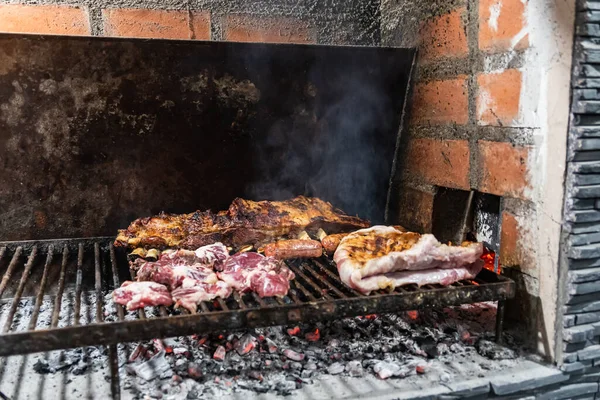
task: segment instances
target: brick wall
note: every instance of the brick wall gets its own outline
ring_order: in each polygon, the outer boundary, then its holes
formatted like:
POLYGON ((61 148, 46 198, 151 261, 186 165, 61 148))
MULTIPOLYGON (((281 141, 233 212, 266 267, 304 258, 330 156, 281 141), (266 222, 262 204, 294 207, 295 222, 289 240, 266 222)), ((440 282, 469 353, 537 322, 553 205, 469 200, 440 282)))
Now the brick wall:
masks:
POLYGON ((354 0, 331 6, 318 1, 293 2, 285 0, 261 0, 249 2, 241 0, 213 0, 205 1, 187 0, 153 1, 141 2, 134 0, 50 0, 24 1, 0 1, 0 20, 0 32, 38 33, 49 34, 108 36, 178 39, 220 40, 289 43, 372 44, 379 43, 378 2, 374 0, 364 1, 354 0))
POLYGON ((394 200, 398 206, 398 222, 410 229, 425 232, 435 230, 434 200, 442 187, 466 191, 472 190, 500 197, 500 261, 506 274, 514 278, 518 285, 517 298, 508 308, 509 317, 527 324, 533 340, 539 340, 540 350, 552 357, 555 340, 546 336, 555 334, 558 262, 568 111, 568 69, 553 80, 546 78, 556 62, 570 66, 574 12, 554 1, 528 0, 462 0, 418 3, 388 0, 382 2, 382 43, 393 45, 417 45, 419 51, 410 122, 402 140, 399 183, 400 195, 394 200), (563 105, 549 113, 546 107, 552 107, 555 100, 563 105), (550 124, 552 113, 563 119, 550 124), (567 51, 558 48, 563 41, 564 37, 567 51), (549 145, 553 139, 559 145, 549 145))
MULTIPOLYGON (((515 223, 506 225, 507 229, 515 229, 518 224, 514 214, 525 210, 531 199, 531 184, 528 168, 533 142, 531 128, 523 124, 521 101, 523 74, 521 70, 528 45, 524 3, 519 0, 507 0, 499 1, 470 1, 469 7, 460 4, 444 13, 430 17, 421 23, 418 41, 420 51, 417 80, 415 84, 408 145, 405 155, 404 185, 421 193, 434 194, 439 186, 463 190, 475 190, 507 198, 518 209, 511 213, 507 210, 505 218, 511 218, 515 223), (512 59, 510 65, 503 65, 502 59, 508 56, 512 59)), ((401 204, 400 223, 406 223, 412 229, 424 230, 431 225, 432 209, 422 208, 423 216, 406 219, 404 211, 410 209, 409 204, 401 204)), ((504 259, 510 265, 518 265, 520 260, 514 255, 504 259)), ((503 236, 514 236, 517 232, 504 232, 503 236)))

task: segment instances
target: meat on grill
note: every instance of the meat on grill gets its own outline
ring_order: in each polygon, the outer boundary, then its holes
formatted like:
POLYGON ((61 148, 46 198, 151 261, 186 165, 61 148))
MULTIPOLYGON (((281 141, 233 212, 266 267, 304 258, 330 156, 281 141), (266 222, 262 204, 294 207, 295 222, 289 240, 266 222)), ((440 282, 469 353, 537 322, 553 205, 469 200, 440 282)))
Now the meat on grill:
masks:
POLYGON ((192 312, 196 312, 198 304, 204 301, 209 301, 218 297, 225 298, 229 297, 232 292, 232 288, 226 283, 222 281, 218 281, 214 283, 204 283, 189 287, 183 287, 173 290, 171 294, 177 308, 182 307, 192 312))
POLYGON ((120 288, 118 288, 113 291, 113 300, 118 304, 126 306, 129 311, 148 306, 170 306, 173 302, 170 293, 166 286, 155 282, 137 282, 125 281, 120 288))
POLYGON ((199 248, 195 251, 183 250, 168 250, 161 253, 157 261, 146 261, 138 259, 132 263, 132 268, 137 272, 136 280, 141 281, 152 281, 163 284, 171 290, 181 287, 189 287, 204 283, 215 283, 218 279, 213 269, 213 266, 222 262, 228 257, 228 250, 220 243, 206 246, 199 248))
POLYGON ((260 297, 265 297, 276 296, 281 297, 286 295, 290 287, 289 281, 294 278, 294 274, 284 265, 276 259, 269 257, 265 257, 257 253, 249 252, 232 255, 224 264, 217 274, 220 279, 231 286, 235 289, 242 292, 252 290, 256 292, 260 297))
POLYGON ((154 247, 158 248, 173 247, 188 249, 195 249, 201 246, 218 242, 237 249, 250 244, 256 247, 278 239, 295 238, 303 229, 314 235, 320 228, 329 233, 347 232, 370 226, 369 222, 354 216, 349 216, 323 200, 299 196, 285 201, 253 201, 236 198, 227 210, 216 213, 209 211, 198 211, 189 214, 175 215, 162 213, 157 216, 142 218, 133 221, 126 230, 120 230, 114 246, 145 247, 154 247))
POLYGON ((189 287, 205 283, 215 283, 218 279, 214 271, 210 268, 200 264, 186 265, 171 265, 167 264, 161 261, 144 263, 139 269, 136 278, 139 281, 153 281, 165 285, 171 290, 181 287, 189 287))
POLYGON ((265 256, 275 258, 281 260, 295 258, 317 258, 321 256, 323 252, 323 247, 320 242, 315 240, 293 239, 286 240, 283 240, 268 244, 264 248, 264 252, 265 256))
POLYGON ((442 244, 431 234, 421 234, 410 232, 403 232, 393 227, 376 226, 354 232, 342 239, 334 255, 341 280, 347 285, 367 294, 374 290, 392 288, 412 283, 420 285, 435 283, 448 285, 459 280, 473 278, 479 273, 484 263, 480 259, 483 249, 482 243, 466 243, 461 246, 450 246, 442 244))
POLYGON ((331 234, 324 237, 321 241, 322 246, 326 253, 330 255, 334 253, 338 246, 341 240, 349 234, 347 233, 340 233, 336 234, 331 234))

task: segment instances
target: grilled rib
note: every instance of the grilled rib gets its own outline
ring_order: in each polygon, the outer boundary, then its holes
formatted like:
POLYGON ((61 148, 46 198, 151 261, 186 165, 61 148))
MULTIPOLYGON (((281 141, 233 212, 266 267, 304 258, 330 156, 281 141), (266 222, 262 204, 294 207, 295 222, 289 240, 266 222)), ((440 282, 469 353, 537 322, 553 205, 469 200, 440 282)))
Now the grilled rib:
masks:
POLYGON ((347 232, 371 226, 368 221, 344 213, 323 200, 299 196, 285 201, 253 201, 236 198, 227 210, 216 213, 209 211, 198 211, 189 214, 177 215, 161 213, 157 216, 142 218, 133 221, 126 230, 120 230, 115 242, 117 246, 165 248, 170 247, 193 249, 212 243, 219 242, 236 249, 250 244, 256 247, 277 239, 294 238, 303 230, 314 235, 320 228, 329 233, 347 232))

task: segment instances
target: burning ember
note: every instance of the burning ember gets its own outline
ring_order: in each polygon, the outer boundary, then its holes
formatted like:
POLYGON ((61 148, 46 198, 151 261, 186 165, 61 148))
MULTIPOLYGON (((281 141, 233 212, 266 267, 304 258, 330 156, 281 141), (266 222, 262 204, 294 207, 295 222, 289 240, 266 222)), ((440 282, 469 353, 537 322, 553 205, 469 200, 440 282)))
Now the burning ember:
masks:
POLYGON ((300 332, 300 328, 297 326, 296 326, 293 328, 287 329, 287 333, 291 336, 295 336, 299 334, 300 332))
MULTIPOLYGON (((481 257, 482 260, 484 260, 484 268, 494 272, 495 269, 495 264, 494 266, 495 256, 496 256, 495 252, 487 248, 484 248, 484 252, 481 257)), ((498 269, 497 273, 501 273, 501 267, 498 263, 498 269)))
POLYGON ((188 398, 202 398, 230 397, 234 391, 248 390, 260 393, 270 392, 281 395, 286 395, 324 374, 357 377, 371 374, 381 379, 394 379, 423 375, 435 377, 443 373, 444 366, 456 362, 477 365, 467 359, 476 355, 481 360, 511 359, 517 357, 510 350, 497 347, 487 336, 491 338, 495 319, 492 305, 483 305, 448 308, 441 311, 430 310, 410 311, 398 315, 382 314, 288 327, 272 327, 239 332, 144 342, 131 348, 129 360, 124 360, 127 374, 121 378, 139 393, 149 393, 158 390, 167 398, 177 390, 195 389, 188 398), (480 318, 473 324, 469 324, 469 318, 480 318))

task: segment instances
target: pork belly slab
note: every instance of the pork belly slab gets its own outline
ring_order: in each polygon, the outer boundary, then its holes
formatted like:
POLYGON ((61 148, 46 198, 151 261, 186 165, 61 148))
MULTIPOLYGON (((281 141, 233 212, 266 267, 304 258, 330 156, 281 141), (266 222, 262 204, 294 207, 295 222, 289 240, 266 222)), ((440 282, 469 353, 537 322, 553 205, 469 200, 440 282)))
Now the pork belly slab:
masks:
POLYGON ((483 252, 483 245, 479 243, 466 243, 460 246, 451 246, 442 244, 432 235, 401 231, 393 227, 383 226, 376 226, 354 232, 342 239, 334 255, 340 277, 345 284, 363 293, 367 294, 374 290, 392 288, 413 283, 419 286, 427 284, 437 284, 448 285, 461 280, 474 278, 482 269, 484 263, 480 258, 483 252))

